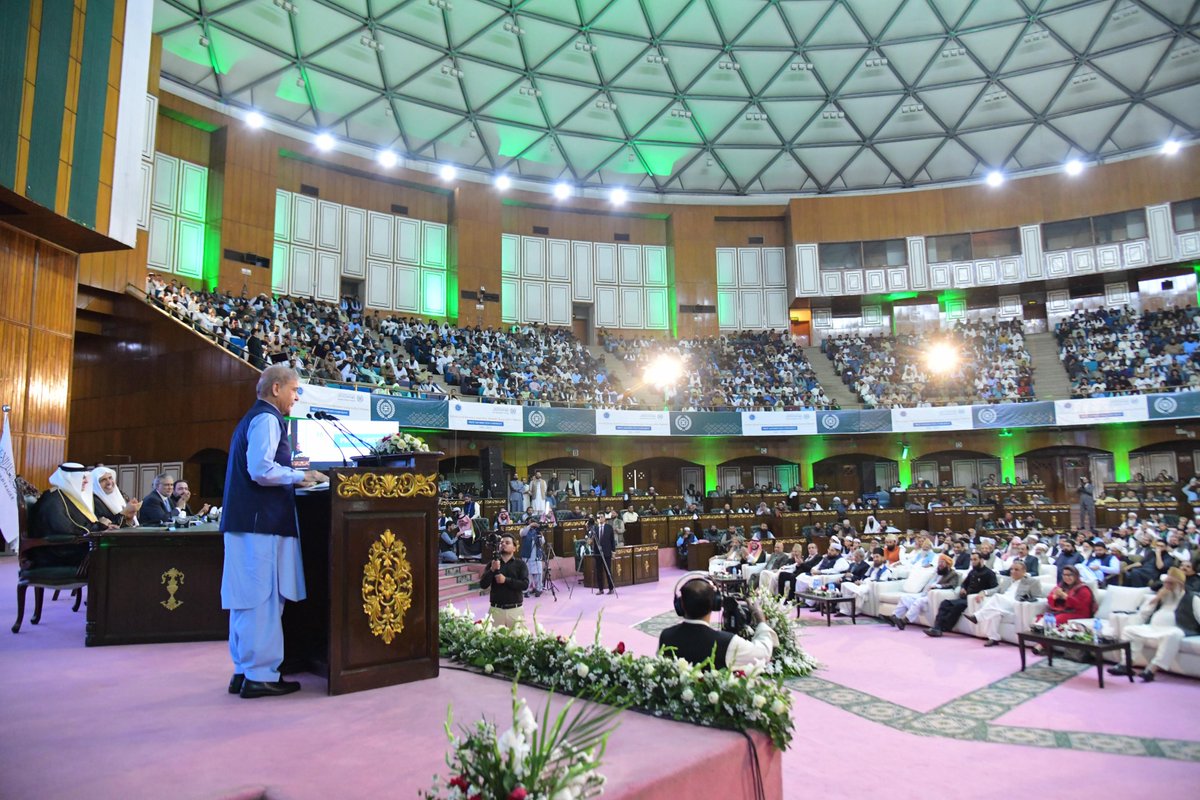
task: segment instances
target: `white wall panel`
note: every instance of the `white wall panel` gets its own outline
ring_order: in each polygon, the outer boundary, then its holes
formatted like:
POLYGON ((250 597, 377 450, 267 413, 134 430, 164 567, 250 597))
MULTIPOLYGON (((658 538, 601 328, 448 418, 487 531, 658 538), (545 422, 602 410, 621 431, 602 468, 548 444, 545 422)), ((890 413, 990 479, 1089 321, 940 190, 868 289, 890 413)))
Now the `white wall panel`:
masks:
POLYGON ((159 101, 157 96, 147 93, 145 97, 145 103, 142 133, 141 158, 148 161, 153 161, 155 154, 157 121, 159 101))
POLYGON ((761 289, 750 290, 740 289, 739 294, 739 327, 743 329, 758 330, 764 328, 763 307, 763 297, 761 289))
POLYGON ((930 288, 930 279, 926 257, 926 243, 924 237, 907 237, 906 241, 908 254, 909 284, 912 289, 921 290, 930 288))
POLYGON ((1047 311, 1048 315, 1064 315, 1070 313, 1070 299, 1068 290, 1052 290, 1047 292, 1047 311))
POLYGON ((291 193, 278 188, 275 192, 276 201, 275 208, 274 239, 281 241, 291 241, 291 193))
POLYGON ((574 300, 584 302, 590 302, 594 299, 593 284, 593 242, 572 241, 572 291, 574 300))
POLYGON ((447 226, 443 223, 421 221, 421 230, 422 249, 421 254, 421 264, 426 267, 445 269, 447 265, 448 234, 447 226))
POLYGON ((762 287, 762 253, 760 248, 738 248, 738 287, 762 287))
POLYGON ((522 236, 522 277, 531 279, 544 280, 546 273, 546 239, 539 237, 522 236))
POLYGON ((202 276, 203 269, 205 238, 205 227, 202 222, 181 218, 176 218, 176 238, 174 266, 175 273, 185 277, 198 278, 202 276))
POLYGON ((668 275, 667 252, 665 246, 652 246, 648 245, 643 247, 643 257, 644 279, 645 284, 651 286, 666 286, 668 282, 668 275))
POLYGON ((999 259, 999 268, 1001 280, 1006 283, 1014 283, 1022 280, 1022 266, 1020 257, 1011 257, 999 259))
POLYGON ((547 320, 550 325, 570 326, 571 322, 571 296, 569 284, 563 283, 551 283, 546 285, 548 290, 548 303, 547 320))
POLYGON ((786 286, 786 273, 785 252, 784 248, 763 248, 763 286, 773 288, 786 286))
POLYGON ((503 322, 514 323, 518 321, 518 309, 520 298, 520 280, 504 278, 501 282, 501 313, 503 322))
POLYGON ((140 191, 140 200, 137 229, 148 229, 151 203, 151 197, 153 190, 153 162, 143 161, 139 165, 140 191))
POLYGON ((343 208, 342 265, 342 274, 348 277, 359 278, 365 278, 366 264, 366 235, 367 213, 364 209, 347 206, 343 208))
POLYGON ((422 268, 421 273, 421 313, 437 316, 445 316, 447 303, 447 281, 446 272, 439 268, 422 268))
POLYGON ((819 274, 817 244, 800 244, 795 247, 797 279, 796 277, 797 295, 815 295, 821 290, 819 274))
POLYGON ((1106 271, 1120 269, 1121 265, 1121 246, 1118 244, 1110 244, 1098 246, 1095 251, 1096 260, 1099 270, 1106 271))
POLYGON ((594 252, 594 279, 596 283, 616 284, 617 280, 617 249, 615 244, 601 243, 595 243, 594 252))
POLYGON ((316 218, 317 202, 313 197, 297 194, 292 194, 292 242, 308 247, 316 247, 316 218))
POLYGON ((520 276, 520 236, 513 234, 502 234, 501 240, 501 274, 507 276, 520 276))
POLYGON ((667 288, 649 287, 644 290, 645 308, 644 327, 653 330, 667 330, 670 324, 669 299, 667 288))
POLYGON ((865 293, 876 293, 886 291, 887 282, 886 279, 886 271, 883 269, 868 269, 864 271, 865 289, 865 293))
POLYGON ((177 206, 177 211, 179 215, 202 222, 206 217, 208 171, 206 167, 181 160, 179 164, 179 198, 177 206))
POLYGON ((1068 251, 1058 251, 1045 254, 1046 271, 1047 277, 1065 277, 1069 275, 1071 268, 1068 251))
POLYGON ((160 153, 156 153, 154 159, 153 191, 151 197, 151 202, 154 207, 173 213, 177 212, 178 194, 179 159, 160 153))
POLYGON ((1179 258, 1187 258, 1200 256, 1200 232, 1190 232, 1179 235, 1177 239, 1177 250, 1179 258))
POLYGON ((571 266, 570 261, 571 251, 570 242, 566 240, 549 239, 547 243, 547 275, 550 280, 559 281, 569 281, 571 277, 571 266))
POLYGON ((907 290, 909 274, 907 268, 901 267, 891 267, 886 270, 887 278, 887 289, 890 291, 907 290))
POLYGON ((340 254, 321 251, 316 252, 316 272, 315 295, 316 299, 332 302, 336 302, 339 296, 341 263, 340 254))
POLYGON ((271 266, 271 285, 273 293, 282 294, 287 294, 290 253, 290 245, 283 242, 274 242, 273 246, 271 266))
POLYGON ((716 248, 716 265, 717 287, 732 287, 737 285, 737 248, 716 248))
POLYGON ((1041 225, 1036 224, 1019 227, 1022 253, 1025 269, 1025 279, 1039 279, 1043 277, 1043 253, 1041 225))
POLYGON ((1126 242, 1123 246, 1123 263, 1128 267, 1143 266, 1149 264, 1149 249, 1147 240, 1138 240, 1136 241, 1126 242))
POLYGON ((342 205, 324 200, 319 200, 318 205, 318 235, 317 244, 318 248, 333 251, 340 251, 342 244, 342 205))
POLYGON ((394 258, 393 248, 394 232, 394 216, 370 211, 368 216, 367 259, 391 262, 394 258))
POLYGON ((739 319, 740 315, 738 293, 737 289, 717 289, 717 305, 719 330, 735 330, 739 328, 739 319))
POLYGON ((782 331, 788 327, 788 305, 786 289, 767 289, 763 291, 764 303, 765 327, 782 331))
POLYGON ((1022 316, 1022 309, 1020 295, 1005 295, 998 298, 998 316, 1003 319, 1018 318, 1022 316))
POLYGON ((643 292, 642 288, 620 287, 620 323, 622 328, 641 328, 643 324, 643 292))
POLYGON ((949 264, 933 264, 929 266, 929 288, 936 289, 940 289, 951 288, 952 282, 952 274, 949 264))
POLYGON ((315 252, 311 249, 305 247, 293 246, 290 253, 289 276, 289 294, 304 297, 313 297, 315 277, 315 252))
POLYGON ((619 316, 617 288, 608 286, 595 286, 595 297, 596 323, 597 327, 612 328, 619 327, 619 316))
POLYGON ((841 272, 835 271, 822 271, 820 274, 821 290, 821 294, 828 296, 842 294, 842 276, 841 272))
POLYGON ((1123 282, 1118 283, 1105 283, 1105 302, 1106 306, 1119 308, 1128 304, 1129 298, 1128 284, 1123 282))
POLYGON ((642 248, 638 245, 620 244, 618 248, 619 256, 619 280, 622 285, 633 286, 643 284, 642 271, 642 248))
POLYGON ((421 264, 421 245, 422 223, 418 220, 400 216, 394 218, 394 253, 393 260, 398 263, 409 264, 421 264))
MULTIPOLYGON (((390 260, 386 261, 368 260, 367 265, 366 293, 365 304, 368 308, 391 310, 393 301, 392 294, 393 266, 390 260)), ((391 230, 391 222, 389 217, 387 229, 391 230)), ((414 291, 410 294, 415 299, 418 294, 414 291)))
POLYGON ((1151 259, 1153 263, 1162 263, 1174 260, 1174 242, 1173 221, 1170 203, 1165 203, 1146 207, 1147 223, 1149 236, 1151 259))
POLYGON ((157 211, 151 211, 149 216, 147 264, 151 267, 165 271, 173 271, 173 263, 175 228, 174 218, 168 214, 157 211))
POLYGON ((847 270, 843 272, 842 283, 843 293, 849 295, 855 295, 864 293, 864 275, 862 270, 847 270))
POLYGON ((954 286, 960 288, 966 288, 974 285, 974 270, 972 262, 955 262, 950 265, 954 286))
POLYGON ((1000 278, 998 264, 995 260, 983 260, 974 262, 976 285, 993 285, 999 282, 1000 278))
POLYGON ((1090 247, 1077 249, 1070 251, 1072 267, 1072 271, 1077 274, 1094 272, 1096 264, 1096 254, 1095 249, 1090 247))

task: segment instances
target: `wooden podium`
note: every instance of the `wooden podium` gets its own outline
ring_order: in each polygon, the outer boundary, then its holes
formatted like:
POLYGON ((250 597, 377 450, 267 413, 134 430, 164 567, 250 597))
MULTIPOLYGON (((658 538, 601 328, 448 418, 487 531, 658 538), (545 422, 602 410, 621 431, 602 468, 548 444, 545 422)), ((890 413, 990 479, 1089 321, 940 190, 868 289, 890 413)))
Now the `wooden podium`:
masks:
POLYGON ((328 678, 328 694, 335 695, 436 677, 439 670, 437 556, 437 453, 420 453, 388 458, 384 465, 332 469, 329 490, 297 495, 297 501, 307 594, 306 601, 288 604, 284 611, 285 671, 309 671, 328 678))

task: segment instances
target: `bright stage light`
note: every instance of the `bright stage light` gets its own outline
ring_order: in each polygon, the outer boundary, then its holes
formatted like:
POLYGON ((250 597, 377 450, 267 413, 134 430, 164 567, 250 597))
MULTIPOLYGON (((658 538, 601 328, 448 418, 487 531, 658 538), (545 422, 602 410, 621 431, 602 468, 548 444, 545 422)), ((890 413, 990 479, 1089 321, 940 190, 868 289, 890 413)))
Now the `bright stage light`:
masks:
POLYGON ((569 198, 572 193, 572 187, 566 183, 559 183, 554 186, 553 191, 554 197, 559 200, 564 200, 569 198))
POLYGON ((926 362, 928 369, 932 372, 941 374, 951 371, 957 366, 959 359, 959 352, 952 346, 945 343, 935 343, 926 355, 926 362))
POLYGON ((504 191, 511 187, 511 180, 507 175, 501 174, 494 179, 494 185, 497 190, 504 191))
POLYGON ((988 173, 986 180, 987 185, 994 188, 1003 184, 1005 179, 1002 172, 995 170, 988 173))
POLYGON ((1084 166, 1080 160, 1076 159, 1072 159, 1065 164, 1064 169, 1067 175, 1072 176, 1076 176, 1082 173, 1084 166))
POLYGON ((246 114, 245 121, 250 128, 257 129, 263 127, 265 120, 262 114, 256 111, 251 111, 246 114))
POLYGON ((661 388, 665 388, 675 385, 683 375, 684 371, 683 361, 678 357, 667 353, 659 356, 646 367, 643 374, 645 383, 661 388))
POLYGON ((1162 147, 1162 152, 1167 155, 1174 155, 1178 153, 1181 146, 1179 141, 1175 140, 1167 140, 1162 147))
POLYGON ((390 150, 382 150, 377 156, 378 163, 385 168, 389 169, 395 167, 398 162, 398 157, 396 153, 390 150))
POLYGON ((442 180, 447 182, 452 181, 456 178, 457 172, 456 168, 453 166, 448 164, 442 166, 439 171, 439 174, 442 180))
POLYGON ((610 202, 615 206, 623 205, 627 200, 628 196, 626 190, 619 188, 615 188, 610 194, 610 202))
POLYGON ((336 144, 334 137, 327 133, 321 133, 315 138, 314 143, 319 150, 326 152, 333 150, 336 144))

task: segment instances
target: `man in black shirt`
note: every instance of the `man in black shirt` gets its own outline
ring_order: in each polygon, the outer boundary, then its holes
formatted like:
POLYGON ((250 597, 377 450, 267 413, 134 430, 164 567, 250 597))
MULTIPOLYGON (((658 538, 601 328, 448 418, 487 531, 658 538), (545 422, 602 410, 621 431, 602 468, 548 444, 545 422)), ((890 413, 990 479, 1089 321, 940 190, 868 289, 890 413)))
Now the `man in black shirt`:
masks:
POLYGON ((659 650, 683 659, 694 665, 704 664, 706 669, 720 668, 743 669, 768 661, 779 643, 778 636, 766 621, 758 605, 751 604, 750 609, 754 626, 753 638, 748 640, 734 634, 714 629, 710 626, 711 615, 719 606, 715 587, 706 573, 693 572, 684 576, 676 586, 676 611, 684 617, 683 622, 662 631, 659 638, 659 650))
POLYGON ((529 587, 529 575, 527 565, 521 559, 514 557, 516 546, 513 534, 505 533, 499 537, 498 553, 481 576, 480 588, 490 590, 490 606, 489 616, 494 624, 509 628, 525 625, 522 603, 524 591, 529 587))
POLYGON ((937 637, 942 635, 943 631, 952 629, 968 606, 970 595, 995 590, 998 585, 996 573, 982 562, 980 553, 971 553, 970 560, 971 568, 962 582, 957 598, 943 602, 937 612, 934 625, 925 631, 928 636, 937 637))

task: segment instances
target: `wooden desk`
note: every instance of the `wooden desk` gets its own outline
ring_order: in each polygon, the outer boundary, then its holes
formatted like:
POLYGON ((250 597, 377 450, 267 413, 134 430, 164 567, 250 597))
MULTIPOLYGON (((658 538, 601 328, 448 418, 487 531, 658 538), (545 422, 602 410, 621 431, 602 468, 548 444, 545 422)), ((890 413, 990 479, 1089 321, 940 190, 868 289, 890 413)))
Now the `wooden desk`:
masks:
POLYGON ((710 559, 715 555, 716 548, 713 543, 706 541, 700 541, 688 546, 687 567, 689 571, 707 571, 710 559))
POLYGON ((223 536, 213 525, 172 532, 159 528, 141 528, 113 531, 96 536, 89 566, 87 618, 85 644, 89 646, 122 644, 220 640, 229 638, 228 612, 221 609, 220 590, 223 562, 223 536))

